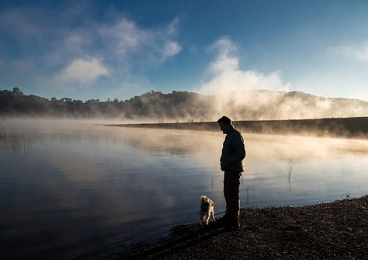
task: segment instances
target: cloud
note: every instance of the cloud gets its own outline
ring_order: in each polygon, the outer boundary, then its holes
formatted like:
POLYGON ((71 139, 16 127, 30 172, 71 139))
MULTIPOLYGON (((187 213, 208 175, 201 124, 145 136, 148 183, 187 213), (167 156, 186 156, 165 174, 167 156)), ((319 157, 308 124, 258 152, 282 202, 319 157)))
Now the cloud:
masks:
POLYGON ((213 44, 210 48, 211 51, 215 51, 217 52, 217 56, 214 62, 210 65, 209 70, 212 74, 221 74, 225 72, 228 72, 237 70, 239 62, 237 57, 233 56, 232 57, 233 53, 237 51, 237 47, 229 38, 225 37, 223 37, 213 44))
POLYGON ((354 60, 368 62, 368 43, 364 43, 366 44, 354 44, 339 46, 330 47, 328 50, 333 53, 346 56, 354 60))
POLYGON ((180 53, 182 48, 180 44, 173 39, 177 32, 178 19, 176 18, 166 26, 154 29, 147 29, 139 27, 135 22, 121 16, 118 20, 111 24, 101 25, 98 29, 99 37, 103 47, 104 54, 111 58, 114 58, 117 64, 131 67, 135 67, 138 63, 139 67, 143 66, 147 68, 161 64, 170 58, 180 53))
POLYGON ((208 70, 211 78, 201 86, 199 90, 200 93, 209 94, 214 94, 235 91, 241 90, 258 89, 281 90, 287 90, 290 84, 283 84, 280 71, 275 71, 268 74, 267 75, 259 72, 250 70, 244 71, 239 68, 239 58, 236 56, 238 47, 232 41, 229 37, 222 37, 213 44, 209 49, 216 52, 216 57, 213 62, 209 65, 208 70))
POLYGON ((163 49, 161 59, 160 59, 162 62, 171 57, 176 55, 176 54, 180 53, 182 47, 176 42, 172 41, 167 41, 163 49))
POLYGON ((19 77, 13 76, 19 74, 16 67, 6 68, 1 64, 14 64, 14 60, 20 63, 33 64, 33 70, 29 72, 21 71, 24 75, 28 75, 25 84, 31 84, 56 86, 64 87, 66 82, 72 88, 72 83, 92 85, 94 81, 102 76, 108 76, 113 84, 108 87, 120 87, 120 82, 130 79, 141 78, 147 70, 158 67, 181 52, 182 47, 177 38, 180 19, 176 18, 165 24, 153 25, 146 27, 138 23, 129 16, 114 9, 113 14, 110 13, 111 9, 105 11, 105 17, 97 20, 94 16, 96 6, 84 4, 77 4, 70 2, 46 8, 41 6, 27 5, 20 7, 15 6, 0 10, 0 55, 3 61, 0 65, 0 73, 7 69, 15 72, 6 76, 8 81, 17 81, 19 77))
POLYGON ((62 82, 72 83, 72 82, 85 84, 90 82, 102 76, 109 76, 108 70, 102 65, 101 60, 96 58, 90 59, 77 59, 71 62, 60 74, 55 77, 62 82))
POLYGON ((107 25, 102 25, 98 30, 99 34, 104 41, 103 46, 107 46, 111 47, 111 51, 110 55, 115 54, 119 59, 124 60, 127 54, 136 53, 141 45, 150 37, 149 32, 143 30, 137 27, 133 22, 123 18, 122 19, 113 24, 107 25))

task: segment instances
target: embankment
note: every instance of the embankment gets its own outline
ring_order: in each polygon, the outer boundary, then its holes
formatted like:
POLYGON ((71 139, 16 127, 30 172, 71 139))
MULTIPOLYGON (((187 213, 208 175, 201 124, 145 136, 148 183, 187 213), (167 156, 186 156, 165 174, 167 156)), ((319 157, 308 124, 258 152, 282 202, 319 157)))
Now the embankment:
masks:
MULTIPOLYGON (((354 138, 361 138, 366 139, 368 136, 368 117, 351 117, 349 118, 332 118, 310 119, 277 120, 242 121, 235 121, 234 123, 235 127, 244 133, 275 134, 286 134, 301 135, 322 136, 339 137, 354 138)), ((130 124, 112 124, 107 126, 145 128, 168 129, 188 130, 217 131, 219 130, 217 122, 190 122, 188 123, 152 123, 130 124)))

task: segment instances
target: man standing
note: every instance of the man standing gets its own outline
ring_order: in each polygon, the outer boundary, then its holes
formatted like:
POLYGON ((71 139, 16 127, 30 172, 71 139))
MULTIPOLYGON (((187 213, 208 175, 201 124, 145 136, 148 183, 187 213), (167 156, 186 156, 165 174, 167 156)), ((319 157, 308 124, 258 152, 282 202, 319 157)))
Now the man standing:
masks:
POLYGON ((244 140, 240 132, 235 129, 230 118, 223 116, 217 121, 220 128, 226 136, 223 144, 222 153, 220 160, 221 170, 224 171, 224 195, 226 203, 226 213, 223 219, 226 226, 224 227, 232 230, 240 227, 239 219, 240 211, 240 198, 239 194, 240 178, 241 174, 244 170, 243 161, 245 157, 246 153, 244 145, 244 140))

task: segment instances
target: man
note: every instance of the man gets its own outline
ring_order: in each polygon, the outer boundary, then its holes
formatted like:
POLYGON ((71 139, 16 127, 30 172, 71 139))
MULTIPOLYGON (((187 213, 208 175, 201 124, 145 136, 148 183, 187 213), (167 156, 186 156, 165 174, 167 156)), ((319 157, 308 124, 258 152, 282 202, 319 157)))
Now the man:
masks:
POLYGON ((220 160, 221 170, 224 171, 224 195, 226 203, 226 212, 223 218, 225 227, 232 230, 240 227, 239 219, 240 211, 240 199, 239 194, 240 178, 241 174, 244 170, 243 161, 245 157, 246 153, 244 145, 244 140, 240 132, 235 129, 230 118, 224 116, 217 121, 220 128, 226 136, 223 144, 222 153, 220 160))

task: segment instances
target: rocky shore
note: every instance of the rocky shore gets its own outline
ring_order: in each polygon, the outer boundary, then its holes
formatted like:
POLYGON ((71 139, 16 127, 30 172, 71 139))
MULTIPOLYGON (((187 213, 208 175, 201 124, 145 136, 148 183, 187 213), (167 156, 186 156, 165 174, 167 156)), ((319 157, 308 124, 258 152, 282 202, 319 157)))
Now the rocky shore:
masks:
POLYGON ((252 208, 241 209, 241 230, 231 231, 225 230, 220 223, 221 219, 205 228, 198 225, 182 225, 173 227, 168 236, 152 241, 136 244, 118 255, 115 259, 259 259, 368 259, 368 196, 363 197, 300 207, 252 208))

